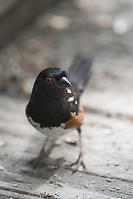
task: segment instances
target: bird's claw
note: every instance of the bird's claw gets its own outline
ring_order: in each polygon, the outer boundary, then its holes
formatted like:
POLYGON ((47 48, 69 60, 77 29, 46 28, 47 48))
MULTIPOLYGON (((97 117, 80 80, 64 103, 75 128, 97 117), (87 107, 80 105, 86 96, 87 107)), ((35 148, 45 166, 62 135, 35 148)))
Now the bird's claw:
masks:
POLYGON ((32 164, 34 168, 36 168, 40 162, 45 156, 46 158, 48 154, 45 152, 44 148, 42 148, 38 156, 35 158, 31 160, 30 159, 30 164, 32 164))
POLYGON ((40 162, 41 161, 41 157, 39 156, 35 158, 29 161, 31 162, 28 163, 32 164, 33 167, 36 168, 40 162))
POLYGON ((79 167, 82 166, 84 170, 85 168, 86 170, 86 167, 83 160, 82 155, 83 154, 79 154, 79 156, 77 160, 73 163, 69 164, 67 164, 67 167, 72 167, 76 165, 75 169, 72 171, 72 175, 73 174, 78 171, 79 167))

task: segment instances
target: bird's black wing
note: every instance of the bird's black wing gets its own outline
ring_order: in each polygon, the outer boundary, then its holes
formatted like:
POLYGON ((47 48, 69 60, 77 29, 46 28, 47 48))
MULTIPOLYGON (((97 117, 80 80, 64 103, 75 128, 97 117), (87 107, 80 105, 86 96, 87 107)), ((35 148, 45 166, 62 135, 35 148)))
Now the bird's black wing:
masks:
POLYGON ((80 55, 76 55, 74 59, 73 60, 68 72, 68 78, 69 80, 73 85, 75 92, 79 92, 80 95, 84 90, 84 89, 87 84, 89 79, 90 79, 91 75, 91 70, 92 60, 93 62, 92 57, 85 57, 80 55))

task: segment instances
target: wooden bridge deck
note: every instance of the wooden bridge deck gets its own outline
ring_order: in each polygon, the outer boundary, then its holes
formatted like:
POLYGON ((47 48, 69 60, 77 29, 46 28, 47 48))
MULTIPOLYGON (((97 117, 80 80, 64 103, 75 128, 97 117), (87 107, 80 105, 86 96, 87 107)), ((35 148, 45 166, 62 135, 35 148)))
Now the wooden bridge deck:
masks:
POLYGON ((104 199, 122 198, 129 199, 133 198, 133 111, 133 94, 132 90, 133 80, 133 70, 131 58, 126 57, 120 64, 120 59, 114 59, 109 64, 107 60, 96 60, 93 69, 93 76, 82 98, 82 104, 84 105, 86 112, 86 119, 83 128, 84 157, 87 167, 87 171, 80 171, 71 176, 71 170, 63 168, 64 161, 59 157, 64 157, 66 161, 72 162, 78 156, 78 146, 72 146, 65 142, 67 137, 72 138, 72 140, 76 141, 78 137, 76 132, 71 133, 65 137, 61 139, 57 146, 53 151, 50 158, 46 162, 42 162, 39 167, 33 169, 29 163, 29 160, 36 156, 39 150, 44 138, 31 127, 26 120, 24 113, 24 106, 26 102, 23 100, 18 100, 2 95, 0 97, 0 199, 18 199, 57 198, 64 199, 93 198, 104 199))

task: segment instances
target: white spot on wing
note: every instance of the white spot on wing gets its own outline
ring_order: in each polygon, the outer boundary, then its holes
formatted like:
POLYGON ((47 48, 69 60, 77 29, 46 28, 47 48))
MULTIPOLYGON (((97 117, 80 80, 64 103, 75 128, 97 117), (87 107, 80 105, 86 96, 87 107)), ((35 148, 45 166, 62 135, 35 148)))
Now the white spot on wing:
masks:
POLYGON ((76 99, 75 104, 77 104, 78 103, 76 99))
POLYGON ((68 97, 68 101, 69 103, 74 101, 74 96, 73 96, 69 98, 68 97))
POLYGON ((67 93, 71 94, 73 92, 68 88, 66 88, 67 93))

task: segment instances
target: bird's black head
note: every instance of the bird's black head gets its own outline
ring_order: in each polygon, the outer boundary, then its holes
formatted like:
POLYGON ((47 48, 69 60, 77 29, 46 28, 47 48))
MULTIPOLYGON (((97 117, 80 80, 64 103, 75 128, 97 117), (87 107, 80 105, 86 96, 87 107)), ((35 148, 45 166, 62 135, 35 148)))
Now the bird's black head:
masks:
POLYGON ((62 94, 66 87, 67 87, 71 86, 70 82, 67 80, 67 76, 66 72, 62 70, 59 68, 47 68, 39 73, 37 77, 33 88, 32 95, 36 96, 34 97, 42 96, 49 97, 47 96, 54 97, 59 97, 57 96, 62 94))

